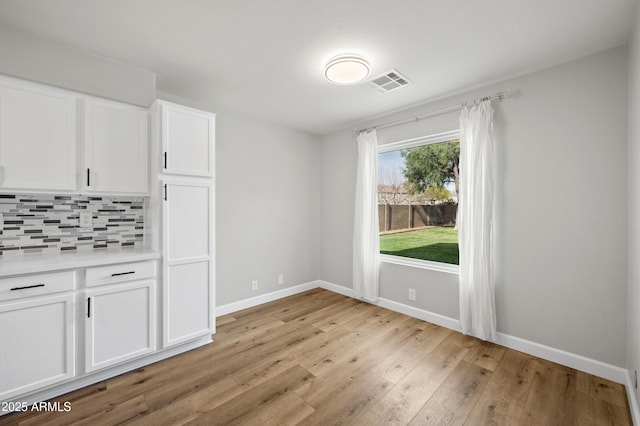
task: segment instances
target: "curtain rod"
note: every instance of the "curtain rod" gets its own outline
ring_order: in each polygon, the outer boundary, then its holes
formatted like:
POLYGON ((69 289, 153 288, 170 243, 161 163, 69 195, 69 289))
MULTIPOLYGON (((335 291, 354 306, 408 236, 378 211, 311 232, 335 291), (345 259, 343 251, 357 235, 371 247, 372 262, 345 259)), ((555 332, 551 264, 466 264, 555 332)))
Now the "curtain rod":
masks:
POLYGON ((506 89, 493 95, 480 98, 450 106, 426 113, 420 114, 410 117, 402 118, 387 122, 374 126, 358 130, 352 131, 353 134, 357 134, 375 129, 377 130, 394 126, 435 116, 461 109, 468 104, 476 104, 484 101, 497 99, 500 101, 506 97, 510 91, 510 89, 506 89))

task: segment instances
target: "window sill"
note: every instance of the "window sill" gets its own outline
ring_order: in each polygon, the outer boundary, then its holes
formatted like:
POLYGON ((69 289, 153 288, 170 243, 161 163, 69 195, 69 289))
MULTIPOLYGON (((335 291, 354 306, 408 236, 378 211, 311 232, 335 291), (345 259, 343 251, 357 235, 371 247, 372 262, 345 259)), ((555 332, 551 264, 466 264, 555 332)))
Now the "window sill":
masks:
POLYGON ((380 254, 380 260, 381 262, 394 264, 413 267, 441 272, 459 275, 459 265, 455 265, 444 263, 410 258, 390 255, 384 254, 380 254))

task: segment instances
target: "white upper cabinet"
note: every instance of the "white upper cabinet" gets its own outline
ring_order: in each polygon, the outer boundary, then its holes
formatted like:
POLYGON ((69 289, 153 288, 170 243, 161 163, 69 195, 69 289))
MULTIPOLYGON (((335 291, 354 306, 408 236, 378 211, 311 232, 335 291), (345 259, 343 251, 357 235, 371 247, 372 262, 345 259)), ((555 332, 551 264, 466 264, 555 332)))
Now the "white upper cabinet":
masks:
POLYGON ((212 177, 214 168, 213 159, 213 149, 215 130, 215 115, 202 111, 163 101, 157 101, 156 106, 159 110, 162 153, 162 173, 191 176, 212 177))
POLYGON ((83 100, 84 106, 84 148, 85 170, 81 173, 83 185, 87 192, 130 194, 149 194, 149 167, 148 110, 126 104, 91 98, 83 100))
POLYGON ((75 96, 71 93, 46 86, 0 77, 0 189, 17 190, 35 190, 70 191, 76 190, 76 136, 77 132, 76 121, 77 109, 75 96))

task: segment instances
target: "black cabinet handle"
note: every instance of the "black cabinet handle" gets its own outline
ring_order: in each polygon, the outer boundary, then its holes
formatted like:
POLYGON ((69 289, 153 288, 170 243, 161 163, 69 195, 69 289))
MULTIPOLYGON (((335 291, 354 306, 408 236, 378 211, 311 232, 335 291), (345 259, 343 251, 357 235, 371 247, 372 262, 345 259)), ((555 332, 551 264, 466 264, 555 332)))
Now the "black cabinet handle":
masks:
POLYGON ((90 168, 87 168, 87 186, 90 186, 90 168))
POLYGON ((90 296, 87 300, 87 317, 90 318, 91 316, 91 300, 90 296))
POLYGON ((168 168, 167 167, 167 152, 164 152, 163 157, 164 165, 164 169, 168 168))
POLYGON ((111 274, 112 277, 124 275, 133 274, 136 272, 134 271, 130 271, 126 272, 116 273, 111 274))
POLYGON ((46 285, 44 284, 37 284, 33 285, 25 286, 11 288, 10 291, 12 291, 28 289, 34 288, 43 287, 46 285))
POLYGON ((167 184, 164 184, 164 200, 167 201, 167 184))

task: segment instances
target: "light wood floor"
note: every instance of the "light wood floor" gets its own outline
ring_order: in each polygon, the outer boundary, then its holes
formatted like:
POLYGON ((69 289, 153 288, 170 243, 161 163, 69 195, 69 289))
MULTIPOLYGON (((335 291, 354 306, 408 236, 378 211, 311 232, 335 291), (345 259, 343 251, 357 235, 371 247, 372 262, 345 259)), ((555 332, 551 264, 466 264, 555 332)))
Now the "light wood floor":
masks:
POLYGON ((41 425, 49 424, 214 425, 318 425, 351 424, 371 426, 392 424, 405 425, 451 424, 622 425, 631 424, 624 386, 502 347, 475 339, 425 322, 323 290, 317 289, 219 318, 215 343, 60 397, 56 401, 70 401, 73 409, 68 413, 17 414, 0 417, 0 424, 41 425))

